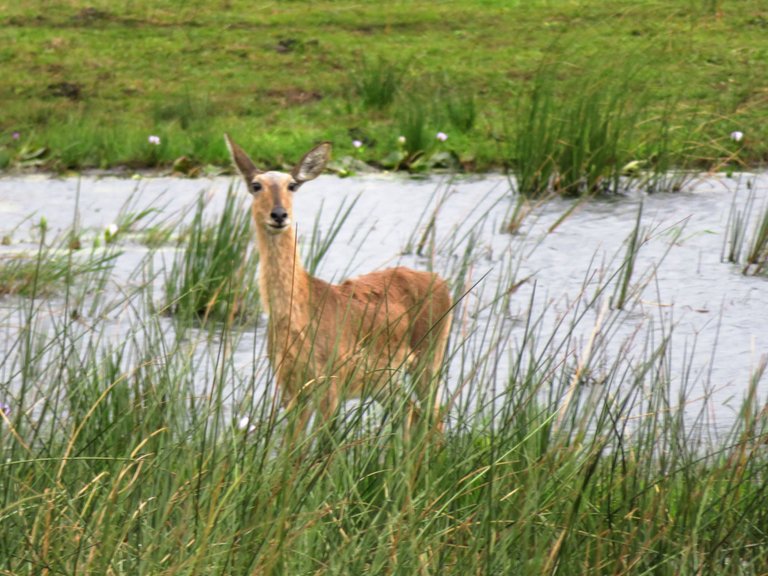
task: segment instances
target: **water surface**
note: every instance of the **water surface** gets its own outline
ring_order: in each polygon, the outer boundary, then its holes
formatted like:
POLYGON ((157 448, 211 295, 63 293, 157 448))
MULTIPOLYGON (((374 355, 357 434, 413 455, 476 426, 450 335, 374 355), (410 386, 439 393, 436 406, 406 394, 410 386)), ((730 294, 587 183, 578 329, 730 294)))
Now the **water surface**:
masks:
MULTIPOLYGON (((768 279, 743 275, 741 266, 722 262, 731 208, 746 206, 752 188, 755 215, 768 201, 767 175, 714 176, 702 179, 682 193, 649 195, 637 193, 614 199, 594 200, 574 207, 573 201, 556 199, 533 206, 514 235, 503 230, 515 203, 509 181, 502 176, 411 179, 386 174, 356 178, 323 177, 303 187, 295 199, 296 220, 304 251, 318 214, 320 230, 327 232, 335 213, 354 200, 356 205, 318 268, 318 275, 331 281, 398 264, 433 269, 452 280, 457 294, 465 294, 456 311, 448 386, 454 388, 479 350, 494 348, 493 375, 485 374, 489 386, 505 386, 511 360, 524 345, 523 339, 534 322, 538 340, 575 368, 589 352, 590 339, 599 334, 601 357, 592 361, 592 377, 599 383, 601 364, 608 366, 619 356, 631 363, 671 334, 668 368, 672 384, 689 387, 688 402, 709 396, 713 420, 725 424, 733 418, 754 371, 768 350, 768 279), (616 311, 617 282, 641 201, 643 205, 639 250, 628 302, 623 311, 616 311), (511 297, 499 305, 499 294, 523 281, 511 297)), ((155 221, 168 221, 174 213, 183 221, 200 193, 208 196, 215 213, 233 182, 246 199, 247 195, 238 181, 227 178, 191 180, 171 178, 121 179, 112 177, 58 178, 34 176, 0 179, 0 234, 13 238, 5 253, 35 249, 35 225, 44 217, 52 234, 76 225, 95 236, 126 212, 153 207, 155 221)), ((260 328, 242 336, 233 357, 244 378, 269 382, 260 328)), ((148 249, 127 237, 111 285, 116 295, 129 284, 145 282, 136 271, 148 249)), ((109 327, 118 342, 126 321, 116 313, 109 327)), ((174 247, 168 246, 155 254, 160 266, 174 257, 174 247)), ((9 351, 18 332, 6 326, 4 349, 9 351)), ((5 298, 5 308, 16 306, 17 300, 5 298)), ((62 312, 52 305, 51 316, 62 312)))

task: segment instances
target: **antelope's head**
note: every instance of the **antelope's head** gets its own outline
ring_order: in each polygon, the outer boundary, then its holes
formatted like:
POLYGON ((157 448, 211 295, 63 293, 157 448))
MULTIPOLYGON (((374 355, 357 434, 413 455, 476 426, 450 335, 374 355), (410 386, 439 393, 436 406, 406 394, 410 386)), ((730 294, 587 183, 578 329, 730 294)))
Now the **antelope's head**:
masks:
POLYGON ((288 173, 273 171, 262 171, 258 169, 248 155, 225 133, 225 139, 234 164, 244 179, 248 190, 253 195, 253 205, 252 210, 255 223, 264 227, 267 232, 277 234, 290 228, 292 217, 292 194, 305 182, 313 179, 321 174, 330 156, 331 144, 325 141, 306 153, 299 163, 288 173))

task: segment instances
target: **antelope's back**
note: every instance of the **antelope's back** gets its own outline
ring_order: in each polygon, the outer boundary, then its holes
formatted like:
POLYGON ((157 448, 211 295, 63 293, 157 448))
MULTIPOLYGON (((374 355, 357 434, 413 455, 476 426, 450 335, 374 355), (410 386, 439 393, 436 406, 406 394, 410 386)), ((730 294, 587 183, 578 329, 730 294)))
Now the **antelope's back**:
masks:
POLYGON ((417 271, 404 267, 395 267, 348 280, 339 286, 339 290, 349 298, 365 306, 368 315, 380 323, 386 323, 389 330, 402 334, 401 329, 409 331, 410 335, 405 340, 412 347, 423 339, 428 332, 438 331, 438 324, 450 321, 451 298, 447 283, 435 273, 417 271))

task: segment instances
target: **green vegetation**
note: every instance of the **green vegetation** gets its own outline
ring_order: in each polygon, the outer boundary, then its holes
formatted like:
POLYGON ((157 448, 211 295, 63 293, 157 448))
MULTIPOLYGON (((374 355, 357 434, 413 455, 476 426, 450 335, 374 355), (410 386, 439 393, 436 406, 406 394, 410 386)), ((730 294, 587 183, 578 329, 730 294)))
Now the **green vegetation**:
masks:
MULTIPOLYGON (((76 230, 68 232, 50 241, 46 241, 49 234, 46 219, 41 219, 34 230, 38 237, 36 253, 32 254, 27 250, 6 251, 0 257, 0 295, 47 296, 70 289, 75 282, 79 283, 80 291, 93 289, 95 285, 103 286, 105 280, 109 275, 115 260, 121 253, 116 249, 101 249, 96 242, 92 249, 84 254, 81 248, 81 241, 76 230)), ((4 238, 4 244, 9 244, 13 241, 11 236, 4 238)))
POLYGON ((760 210, 756 205, 755 191, 751 181, 747 181, 748 192, 745 202, 740 206, 740 199, 738 194, 734 194, 733 200, 727 226, 721 259, 731 263, 743 265, 742 271, 746 275, 768 275, 768 203, 764 203, 760 210))
POLYGON ((532 1, 370 2, 282 2, 260 7, 238 0, 214 3, 73 1, 64 3, 36 1, 4 4, 0 10, 0 71, 7 80, 0 88, 0 167, 40 167, 57 170, 123 166, 172 168, 190 174, 229 165, 221 133, 230 132, 266 167, 295 161, 309 141, 332 140, 339 171, 349 170, 346 155, 388 168, 485 170, 509 167, 520 175, 520 191, 534 195, 552 191, 567 194, 618 188, 627 173, 655 188, 673 189, 676 184, 661 177, 670 168, 727 169, 761 166, 768 156, 768 124, 765 80, 768 76, 768 10, 761 0, 532 1), (443 143, 434 138, 439 130, 449 136, 443 143), (734 131, 744 132, 740 142, 729 138, 734 131))
POLYGON ((747 258, 749 266, 745 271, 751 270, 756 274, 768 274, 768 204, 763 209, 763 210, 753 238, 747 258))
POLYGON ((384 109, 393 103, 405 74, 405 70, 400 70, 380 57, 379 61, 374 66, 364 61, 361 69, 353 79, 355 83, 355 89, 364 107, 384 109))
POLYGON ((179 237, 179 250, 165 279, 165 292, 166 308, 177 317, 187 321, 194 319, 231 320, 236 316, 246 317, 258 313, 258 292, 256 280, 257 252, 252 249, 251 217, 246 202, 239 198, 230 186, 223 209, 217 221, 210 222, 206 220, 206 200, 203 194, 199 198, 192 222, 179 237))
MULTIPOLYGON (((617 328, 638 303, 641 287, 655 281, 635 257, 645 238, 639 210, 635 229, 613 259, 584 280, 581 296, 554 331, 533 303, 518 320, 510 320, 511 288, 519 284, 512 255, 499 261, 496 293, 459 300, 448 369, 454 392, 447 400, 449 429, 443 437, 428 426, 403 434, 403 395, 384 397, 378 406, 352 405, 334 423, 320 423, 296 443, 289 431, 297 412, 280 410, 261 343, 246 343, 253 334, 230 324, 175 322, 155 308, 151 262, 159 261, 154 246, 117 294, 104 291, 97 275, 82 279, 91 300, 76 317, 70 292, 45 301, 38 292, 6 302, 13 322, 5 324, 7 347, 0 374, 0 573, 18 575, 49 574, 557 574, 760 575, 768 564, 767 417, 756 390, 767 369, 765 359, 754 368, 751 382, 728 428, 712 420, 706 388, 686 363, 676 366, 674 327, 661 317, 644 342, 637 332, 623 337, 617 328), (525 326, 511 342, 510 322, 525 326), (618 296, 624 311, 608 305, 618 296), (592 336, 583 344, 584 327, 592 336)), ((447 275, 458 296, 475 281, 470 270, 486 259, 485 248, 470 237, 476 223, 467 223, 469 237, 449 236, 441 246, 430 232, 441 201, 438 197, 433 215, 426 210, 408 245, 429 260, 440 254, 464 254, 448 262, 447 275)), ((178 272, 179 278, 211 270, 210 228, 223 227, 235 239, 241 208, 230 193, 222 215, 211 219, 199 203, 189 235, 192 254, 178 257, 198 272, 178 272)), ((316 263, 331 244, 351 207, 341 206, 328 232, 311 231, 307 259, 316 263)), ((110 246, 116 249, 155 223, 128 206, 110 246)), ((229 265, 211 273, 220 286, 242 287, 241 267, 229 265)))

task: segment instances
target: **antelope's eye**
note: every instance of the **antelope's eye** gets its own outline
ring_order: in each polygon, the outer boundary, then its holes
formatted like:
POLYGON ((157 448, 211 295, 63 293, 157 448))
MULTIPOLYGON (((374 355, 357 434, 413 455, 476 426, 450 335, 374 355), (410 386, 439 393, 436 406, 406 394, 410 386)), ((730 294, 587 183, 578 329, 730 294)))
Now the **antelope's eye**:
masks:
POLYGON ((299 187, 299 183, 294 181, 293 181, 288 184, 288 190, 292 192, 295 192, 299 187))
POLYGON ((262 185, 260 181, 256 181, 251 183, 251 190, 254 192, 258 192, 262 189, 262 185))

